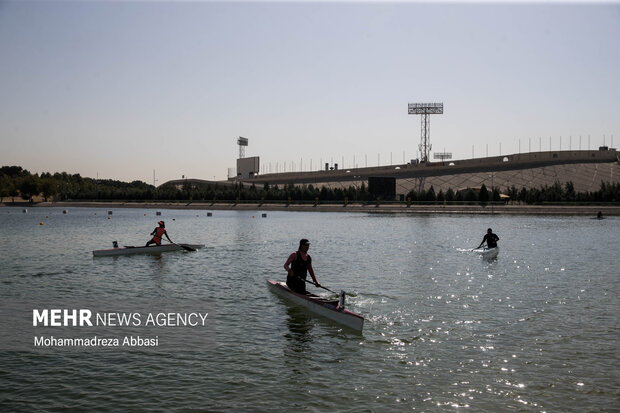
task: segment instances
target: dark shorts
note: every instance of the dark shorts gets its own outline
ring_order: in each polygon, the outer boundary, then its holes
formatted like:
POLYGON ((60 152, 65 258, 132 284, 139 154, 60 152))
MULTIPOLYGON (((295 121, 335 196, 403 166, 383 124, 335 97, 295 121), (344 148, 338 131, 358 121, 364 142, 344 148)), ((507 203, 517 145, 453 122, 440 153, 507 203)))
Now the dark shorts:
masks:
POLYGON ((295 292, 302 294, 307 294, 305 283, 306 282, 296 277, 287 276, 287 280, 286 283, 289 288, 295 292))

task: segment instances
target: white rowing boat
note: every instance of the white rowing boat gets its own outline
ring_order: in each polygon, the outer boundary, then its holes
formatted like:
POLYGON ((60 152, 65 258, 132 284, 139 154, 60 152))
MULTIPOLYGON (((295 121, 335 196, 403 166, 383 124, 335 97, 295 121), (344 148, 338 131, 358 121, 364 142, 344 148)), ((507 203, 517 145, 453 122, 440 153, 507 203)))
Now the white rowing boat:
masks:
POLYGON ((495 247, 493 248, 482 248, 474 249, 473 251, 479 254, 482 258, 487 259, 491 259, 496 258, 499 252, 499 247, 495 247))
POLYGON ((127 246, 101 250, 93 250, 93 256, 97 257, 104 256, 112 256, 138 254, 149 254, 183 250, 187 250, 203 248, 204 244, 162 244, 164 245, 142 246, 127 246))
POLYGON ((306 308, 315 313, 359 332, 363 330, 364 317, 348 310, 338 308, 339 300, 328 300, 311 293, 307 295, 297 293, 291 290, 285 283, 272 280, 266 280, 271 291, 297 304, 306 308))

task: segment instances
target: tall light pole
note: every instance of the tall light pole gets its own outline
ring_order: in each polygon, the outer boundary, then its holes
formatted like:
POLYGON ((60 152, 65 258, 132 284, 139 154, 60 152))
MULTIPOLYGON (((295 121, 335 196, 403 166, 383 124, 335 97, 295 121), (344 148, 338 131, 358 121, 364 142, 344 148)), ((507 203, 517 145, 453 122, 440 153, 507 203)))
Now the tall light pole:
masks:
POLYGON ((245 156, 245 147, 249 146, 248 145, 248 139, 243 137, 239 136, 237 142, 237 143, 239 147, 239 159, 243 159, 245 156))
POLYGON ((430 143, 430 123, 429 114, 443 114, 443 103, 408 103, 408 114, 417 114, 421 115, 421 143, 419 144, 419 148, 421 155, 421 162, 428 162, 432 145, 430 143))

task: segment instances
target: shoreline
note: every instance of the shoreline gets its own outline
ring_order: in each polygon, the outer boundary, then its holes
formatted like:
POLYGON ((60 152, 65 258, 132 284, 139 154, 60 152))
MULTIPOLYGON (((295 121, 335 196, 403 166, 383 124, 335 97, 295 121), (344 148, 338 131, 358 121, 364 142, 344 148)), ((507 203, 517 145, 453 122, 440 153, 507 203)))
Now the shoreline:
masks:
POLYGON ((65 202, 30 202, 0 203, 0 207, 16 207, 29 208, 50 207, 65 208, 69 207, 96 208, 129 208, 162 209, 210 210, 251 211, 285 211, 308 212, 354 212, 404 214, 474 214, 539 215, 575 215, 595 217, 600 210, 604 216, 620 216, 620 206, 608 205, 604 206, 578 205, 573 206, 557 205, 496 205, 483 207, 479 205, 414 205, 408 206, 404 204, 338 204, 306 204, 234 203, 193 202, 187 203, 163 202, 94 202, 88 201, 82 202, 69 201, 65 202))

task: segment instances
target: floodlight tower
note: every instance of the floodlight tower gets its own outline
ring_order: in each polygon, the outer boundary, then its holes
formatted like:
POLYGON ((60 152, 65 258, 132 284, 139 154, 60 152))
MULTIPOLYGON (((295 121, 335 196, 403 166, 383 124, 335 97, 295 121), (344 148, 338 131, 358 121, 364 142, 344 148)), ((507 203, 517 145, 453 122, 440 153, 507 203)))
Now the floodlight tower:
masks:
POLYGON ((239 137, 237 143, 239 146, 239 159, 241 159, 245 157, 245 147, 249 146, 248 145, 248 140, 247 138, 239 137))
POLYGON ((443 103, 408 103, 408 114, 418 114, 422 115, 421 122, 421 143, 419 144, 419 148, 421 155, 421 162, 428 162, 431 148, 430 139, 430 123, 429 114, 443 114, 443 103))

